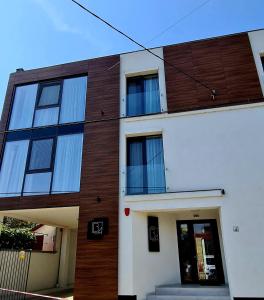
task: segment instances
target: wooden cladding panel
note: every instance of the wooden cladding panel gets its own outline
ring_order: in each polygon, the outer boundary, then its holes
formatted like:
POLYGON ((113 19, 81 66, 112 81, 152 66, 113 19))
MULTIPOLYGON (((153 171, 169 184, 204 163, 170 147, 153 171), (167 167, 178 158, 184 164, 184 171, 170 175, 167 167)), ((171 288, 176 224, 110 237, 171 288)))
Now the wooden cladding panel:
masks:
POLYGON ((165 64, 166 87, 168 107, 169 112, 176 112, 239 104, 259 102, 263 101, 263 97, 247 33, 230 36, 171 46, 164 47, 164 58, 213 89, 216 89, 217 95, 215 101, 211 100, 210 91, 186 76, 170 67, 165 64))
MULTIPOLYGON (((0 129, 6 129, 13 91, 15 85, 59 78, 81 74, 88 74, 87 100, 86 107, 86 121, 99 121, 85 124, 84 129, 84 139, 82 165, 81 188, 80 193, 4 198, 0 200, 0 210, 75 206, 79 206, 79 223, 76 264, 75 300, 112 300, 117 299, 118 291, 118 218, 119 186, 119 122, 118 118, 119 114, 119 66, 110 68, 119 62, 119 55, 106 57, 35 70, 15 73, 11 75, 7 91, 0 129), (87 227, 88 221, 97 217, 109 217, 109 234, 99 241, 87 241, 87 227), (96 201, 99 196, 102 202, 96 201), (107 118, 108 121, 100 121, 107 118)), ((3 139, 1 134, 0 144, 3 139)))

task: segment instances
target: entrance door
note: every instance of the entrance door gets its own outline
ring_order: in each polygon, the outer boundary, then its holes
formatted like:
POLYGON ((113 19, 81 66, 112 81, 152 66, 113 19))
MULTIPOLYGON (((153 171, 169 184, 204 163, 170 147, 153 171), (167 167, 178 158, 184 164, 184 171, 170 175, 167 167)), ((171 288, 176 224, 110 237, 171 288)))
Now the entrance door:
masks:
POLYGON ((221 255, 216 222, 215 220, 192 220, 190 221, 177 221, 177 228, 181 276, 182 283, 198 283, 208 285, 224 284, 224 279, 221 255))

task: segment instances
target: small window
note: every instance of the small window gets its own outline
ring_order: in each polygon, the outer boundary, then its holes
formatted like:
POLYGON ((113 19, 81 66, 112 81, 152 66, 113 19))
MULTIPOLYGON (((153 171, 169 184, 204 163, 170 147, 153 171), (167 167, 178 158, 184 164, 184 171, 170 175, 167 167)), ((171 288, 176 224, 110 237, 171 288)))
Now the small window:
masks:
POLYGON ((42 126, 53 125, 58 123, 59 109, 59 107, 51 107, 49 108, 37 109, 35 113, 34 125, 35 127, 42 126))
POLYGON ((163 153, 162 136, 151 136, 147 137, 128 138, 127 142, 127 194, 144 194, 163 193, 166 191, 165 184, 165 177, 164 162, 163 153))
POLYGON ((48 194, 50 191, 51 177, 52 173, 50 172, 45 172, 43 173, 38 173, 26 174, 23 195, 28 196, 35 195, 48 194))
POLYGON ((45 139, 41 140, 38 140, 32 141, 32 145, 30 158, 29 165, 29 171, 35 170, 46 169, 50 169, 51 167, 51 160, 53 143, 53 139, 45 139))
POLYGON ((263 68, 264 71, 264 56, 261 56, 261 60, 263 68))
POLYGON ((57 83, 53 84, 44 84, 40 85, 39 97, 38 106, 40 107, 44 106, 57 105, 59 102, 60 95, 61 85, 60 83, 57 83))
POLYGON ((158 76, 156 73, 155 75, 141 76, 137 77, 133 77, 127 78, 127 103, 126 108, 127 112, 127 116, 137 116, 161 112, 160 105, 159 84, 158 80, 158 76))

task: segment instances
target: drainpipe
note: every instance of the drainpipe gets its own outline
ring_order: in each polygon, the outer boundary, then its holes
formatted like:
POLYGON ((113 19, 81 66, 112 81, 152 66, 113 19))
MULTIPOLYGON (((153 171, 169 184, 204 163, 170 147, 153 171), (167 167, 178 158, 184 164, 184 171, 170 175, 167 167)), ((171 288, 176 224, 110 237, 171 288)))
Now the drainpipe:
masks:
POLYGON ((57 281, 56 285, 56 288, 59 288, 60 287, 59 282, 60 271, 61 259, 61 255, 62 243, 63 229, 61 228, 59 229, 61 234, 60 238, 60 242, 59 255, 59 263, 58 267, 57 278, 56 283, 57 281))

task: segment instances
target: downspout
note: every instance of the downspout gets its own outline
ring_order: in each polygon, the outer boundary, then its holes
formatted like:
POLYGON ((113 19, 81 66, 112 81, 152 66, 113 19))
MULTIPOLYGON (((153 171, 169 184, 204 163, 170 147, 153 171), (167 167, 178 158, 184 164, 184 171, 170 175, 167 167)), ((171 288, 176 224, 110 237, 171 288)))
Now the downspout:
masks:
POLYGON ((57 278, 56 283, 57 281, 56 285, 56 288, 59 288, 60 287, 59 282, 60 269, 61 261, 61 252, 62 244, 63 230, 64 229, 60 228, 61 235, 60 239, 60 243, 59 256, 59 263, 58 267, 57 278))

